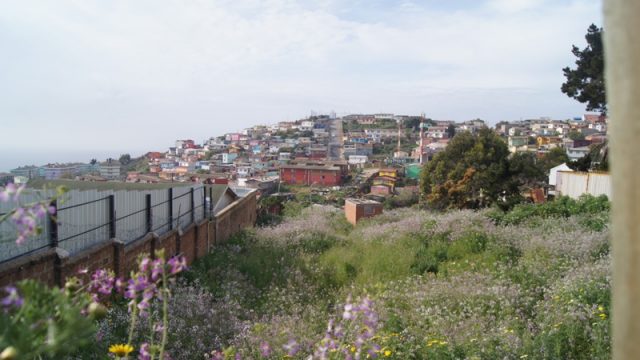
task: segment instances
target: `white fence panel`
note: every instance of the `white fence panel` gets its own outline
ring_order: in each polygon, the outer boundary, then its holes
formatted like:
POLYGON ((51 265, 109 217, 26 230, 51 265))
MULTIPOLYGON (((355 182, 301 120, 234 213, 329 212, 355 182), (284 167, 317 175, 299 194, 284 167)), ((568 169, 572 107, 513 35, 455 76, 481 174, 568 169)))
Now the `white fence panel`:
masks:
POLYGON ((572 198, 578 198, 584 194, 590 194, 594 196, 606 195, 611 199, 611 182, 609 174, 598 173, 568 172, 559 171, 557 174, 556 193, 560 195, 568 196, 572 198))

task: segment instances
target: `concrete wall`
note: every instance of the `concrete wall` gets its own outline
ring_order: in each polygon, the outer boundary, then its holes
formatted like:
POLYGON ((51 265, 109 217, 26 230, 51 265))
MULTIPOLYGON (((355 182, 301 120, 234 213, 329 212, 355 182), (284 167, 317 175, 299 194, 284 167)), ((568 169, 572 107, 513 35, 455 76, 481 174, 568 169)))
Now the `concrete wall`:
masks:
POLYGON ((558 171, 556 175, 556 195, 563 195, 578 199, 582 194, 590 194, 594 196, 605 195, 610 199, 612 191, 610 174, 602 173, 570 172, 569 171, 558 171))
POLYGON ((117 276, 126 277, 137 268, 137 261, 140 255, 154 257, 157 250, 164 249, 167 258, 177 255, 185 256, 189 264, 208 253, 216 242, 222 243, 238 232, 255 224, 257 205, 256 192, 253 191, 246 196, 238 199, 223 210, 213 219, 205 219, 189 225, 182 230, 172 230, 160 236, 154 233, 149 233, 141 239, 126 244, 117 239, 102 242, 73 255, 61 248, 47 248, 2 264, 0 264, 0 287, 8 285, 24 279, 36 279, 50 286, 62 286, 69 277, 78 276, 87 280, 89 275, 99 268, 113 270, 117 276), (89 270, 83 274, 80 270, 89 270))

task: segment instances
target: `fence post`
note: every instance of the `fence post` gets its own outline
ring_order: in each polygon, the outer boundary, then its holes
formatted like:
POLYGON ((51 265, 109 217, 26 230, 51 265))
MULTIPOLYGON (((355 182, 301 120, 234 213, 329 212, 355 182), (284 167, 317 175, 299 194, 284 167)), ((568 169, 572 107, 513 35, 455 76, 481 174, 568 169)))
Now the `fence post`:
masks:
POLYGON ((109 225, 109 238, 112 239, 116 237, 116 223, 115 218, 116 220, 115 203, 115 198, 113 194, 108 196, 108 203, 109 225))
POLYGON ((151 194, 146 194, 145 197, 146 218, 146 233, 148 233, 152 232, 152 217, 151 198, 151 194))
POLYGON ((58 229, 57 214, 58 216, 57 209, 57 201, 58 200, 54 199, 50 202, 50 206, 56 208, 56 215, 49 215, 48 219, 49 231, 49 243, 51 248, 55 248, 58 247, 58 229))
POLYGON ((207 206, 206 205, 206 188, 207 187, 203 186, 203 199, 202 203, 203 209, 203 220, 206 219, 207 206))
POLYGON ((194 191, 193 186, 190 190, 190 219, 192 224, 195 223, 195 210, 194 195, 194 191))
POLYGON ((168 205, 168 213, 169 227, 169 231, 173 229, 173 188, 169 188, 168 191, 168 198, 169 196, 168 205))
POLYGON ((209 200, 210 198, 209 207, 209 216, 210 220, 212 219, 213 215, 213 208, 214 210, 213 203, 213 187, 209 188, 209 200))

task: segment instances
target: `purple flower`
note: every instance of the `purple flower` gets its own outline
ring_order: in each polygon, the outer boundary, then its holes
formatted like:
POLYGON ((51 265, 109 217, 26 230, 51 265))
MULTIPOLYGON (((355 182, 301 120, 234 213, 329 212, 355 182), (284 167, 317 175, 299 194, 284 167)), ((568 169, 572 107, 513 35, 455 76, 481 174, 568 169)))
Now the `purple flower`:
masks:
POLYGON ((216 351, 212 352, 210 360, 224 360, 224 354, 220 351, 216 351))
POLYGON ((170 273, 172 274, 176 274, 184 270, 187 268, 186 259, 184 256, 175 256, 177 257, 172 257, 168 262, 168 263, 171 268, 170 273))
POLYGON ((151 358, 150 348, 149 344, 145 342, 140 347, 140 349, 138 359, 141 360, 150 360, 151 358))
POLYGON ((114 275, 103 269, 98 269, 91 277, 91 283, 89 289, 91 293, 95 294, 110 295, 112 292, 114 287, 115 279, 114 275))
POLYGON ((17 289, 13 286, 7 286, 3 289, 8 295, 0 301, 6 312, 12 307, 17 308, 21 307, 24 303, 24 299, 19 296, 17 289))
POLYGON ((292 338, 282 347, 287 351, 287 355, 292 357, 296 355, 299 350, 300 346, 298 344, 295 339, 292 338))
POLYGON ((149 265, 151 261, 149 258, 145 257, 141 259, 139 263, 139 270, 141 273, 145 273, 148 271, 149 265))
POLYGON ((151 280, 153 281, 157 281, 161 276, 163 271, 164 265, 164 259, 157 259, 152 262, 151 267, 152 268, 151 273, 151 280))
POLYGON ((7 202, 9 200, 10 196, 6 190, 4 189, 0 189, 0 201, 3 202, 7 202))
POLYGON ((260 354, 264 357, 269 357, 271 353, 271 349, 269 344, 265 341, 262 341, 260 345, 260 354))

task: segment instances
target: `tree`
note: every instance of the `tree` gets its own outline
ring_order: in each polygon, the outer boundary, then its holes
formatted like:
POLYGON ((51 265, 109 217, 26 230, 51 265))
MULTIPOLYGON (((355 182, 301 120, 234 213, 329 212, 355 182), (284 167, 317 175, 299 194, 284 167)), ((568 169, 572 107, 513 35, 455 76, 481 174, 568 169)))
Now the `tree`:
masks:
POLYGON ((605 93, 604 74, 604 59, 602 39, 602 35, 603 29, 591 24, 587 31, 585 38, 587 42, 587 47, 581 50, 573 44, 572 53, 577 57, 575 70, 568 67, 562 69, 567 81, 561 85, 562 92, 582 103, 586 103, 586 111, 598 111, 605 115, 607 111, 607 105, 605 93))
POLYGON ((520 188, 532 188, 541 186, 545 181, 545 173, 537 161, 535 154, 528 152, 518 152, 513 154, 509 161, 509 171, 513 178, 512 180, 516 182, 520 188))
POLYGON ((119 161, 122 165, 126 165, 131 162, 131 158, 130 154, 127 153, 120 156, 119 161))
POLYGON ((426 165, 421 176, 421 190, 427 201, 431 206, 439 209, 450 208, 476 208, 490 205, 505 196, 517 195, 518 184, 513 181, 509 168, 509 152, 506 144, 495 132, 488 128, 483 128, 475 135, 468 132, 459 133, 450 142, 446 149, 435 156, 433 160, 426 165))
POLYGON ((574 130, 573 130, 569 132, 568 137, 572 140, 584 140, 585 138, 584 134, 581 133, 581 132, 574 130))
POLYGON ((455 136, 456 132, 455 126, 452 124, 450 124, 447 128, 446 132, 448 136, 448 138, 453 138, 455 136))
POLYGON ((545 174, 549 173, 550 169, 561 164, 565 163, 569 163, 570 160, 566 152, 563 148, 557 147, 552 149, 548 152, 539 160, 538 164, 544 173, 545 174))
POLYGON ((97 163, 97 159, 93 158, 92 158, 90 162, 91 165, 95 165, 97 163))

